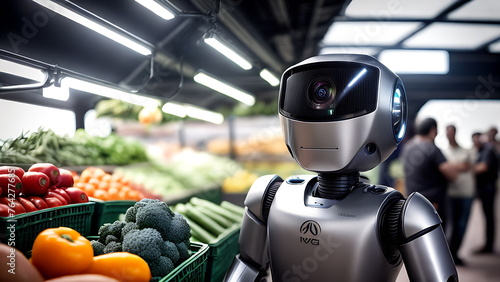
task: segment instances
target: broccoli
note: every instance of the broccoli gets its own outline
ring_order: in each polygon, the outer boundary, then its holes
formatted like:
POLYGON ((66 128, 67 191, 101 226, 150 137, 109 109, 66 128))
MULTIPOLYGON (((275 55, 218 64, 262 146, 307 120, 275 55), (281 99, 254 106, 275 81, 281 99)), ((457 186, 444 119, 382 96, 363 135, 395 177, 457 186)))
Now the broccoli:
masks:
POLYGON ((105 243, 108 235, 112 235, 116 237, 118 241, 121 241, 121 231, 125 223, 117 220, 118 221, 116 221, 112 223, 106 223, 100 227, 98 232, 99 238, 100 243, 105 243))
POLYGON ((189 244, 190 243, 186 244, 185 242, 181 242, 176 244, 180 257, 181 262, 182 261, 190 257, 189 244))
POLYGON ((103 244, 107 245, 111 242, 119 242, 117 237, 113 235, 108 235, 105 240, 105 243, 103 244))
POLYGON ((134 222, 127 222, 124 226, 121 231, 121 238, 124 238, 126 234, 132 230, 137 229, 139 229, 137 224, 134 222))
POLYGON ((159 256, 158 258, 149 263, 150 270, 153 277, 161 277, 165 276, 174 269, 174 265, 172 261, 167 257, 163 256, 159 256))
POLYGON ((191 235, 191 229, 185 218, 180 214, 176 213, 173 219, 172 220, 170 227, 166 232, 164 239, 167 240, 171 241, 175 243, 179 243, 190 239, 191 235))
POLYGON ((163 246, 163 241, 161 235, 157 230, 150 228, 132 230, 127 233, 123 239, 122 248, 123 252, 129 252, 137 255, 144 259, 148 264, 154 260, 159 258, 161 254, 161 250, 163 246))
POLYGON ((168 237, 171 232, 168 230, 171 229, 172 216, 167 212, 168 206, 162 202, 157 203, 151 203, 138 209, 136 216, 136 223, 140 229, 148 228, 152 228, 158 230, 164 240, 168 240, 168 237))
POLYGON ((114 241, 112 241, 106 245, 103 250, 104 255, 105 254, 115 252, 121 252, 122 250, 122 244, 118 242, 114 241))
POLYGON ((173 242, 169 241, 164 241, 163 247, 162 250, 162 256, 165 256, 171 259, 174 264, 174 265, 179 261, 180 257, 180 255, 176 245, 173 242))
POLYGON ((105 246, 104 244, 96 240, 92 240, 91 243, 94 252, 94 256, 96 256, 104 254, 104 250, 105 246))

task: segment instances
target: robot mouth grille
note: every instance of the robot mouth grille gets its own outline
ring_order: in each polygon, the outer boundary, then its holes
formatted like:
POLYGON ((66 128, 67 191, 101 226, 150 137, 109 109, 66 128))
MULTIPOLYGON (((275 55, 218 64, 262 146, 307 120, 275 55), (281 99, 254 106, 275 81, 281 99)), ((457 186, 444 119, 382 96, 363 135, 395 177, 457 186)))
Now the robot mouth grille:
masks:
POLYGON ((300 146, 302 147, 299 147, 303 150, 333 150, 335 151, 340 149, 338 147, 334 147, 328 148, 327 147, 323 148, 307 147, 300 146))

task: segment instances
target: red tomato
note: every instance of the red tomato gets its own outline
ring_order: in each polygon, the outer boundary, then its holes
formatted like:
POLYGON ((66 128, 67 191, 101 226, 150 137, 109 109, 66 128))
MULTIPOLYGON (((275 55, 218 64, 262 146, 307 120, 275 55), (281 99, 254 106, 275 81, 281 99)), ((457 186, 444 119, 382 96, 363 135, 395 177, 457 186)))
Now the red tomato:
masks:
POLYGON ((60 175, 59 177, 59 181, 56 186, 59 187, 71 187, 75 184, 74 183, 73 173, 67 169, 59 168, 60 175))
POLYGON ((19 195, 21 193, 23 186, 21 180, 17 175, 13 174, 0 174, 0 180, 1 196, 9 196, 7 195, 15 196, 19 195))
POLYGON ((43 199, 49 208, 62 206, 63 205, 61 201, 57 198, 53 197, 45 197, 43 199))
POLYGON ((15 199, 17 198, 9 197, 0 197, 0 203, 1 203, 6 205, 14 210, 15 210, 16 214, 19 214, 26 213, 26 211, 25 209, 20 202, 15 199))
POLYGON ((29 171, 24 174, 22 179, 23 189, 23 194, 28 195, 41 195, 46 193, 49 187, 50 181, 48 176, 41 172, 29 171))
POLYGON ((28 199, 24 197, 17 197, 18 202, 23 206, 26 211, 26 212, 30 212, 35 211, 37 210, 36 206, 28 199))
POLYGON ((61 203, 61 205, 67 205, 68 203, 64 197, 57 193, 53 191, 52 192, 50 188, 49 191, 41 198, 43 199, 47 202, 46 198, 57 198, 61 203))
POLYGON ((48 208, 48 206, 46 202, 41 198, 38 196, 28 196, 28 198, 35 206, 38 210, 44 209, 48 208))
POLYGON ((0 174, 14 174, 18 176, 21 179, 25 172, 21 167, 13 166, 0 166, 0 174))
POLYGON ((68 187, 65 191, 71 199, 71 202, 74 203, 82 203, 90 201, 88 199, 88 198, 87 194, 82 190, 78 188, 74 187, 68 187))
POLYGON ((65 199, 68 204, 70 204, 72 203, 71 199, 67 193, 66 193, 64 189, 60 188, 55 188, 51 187, 53 188, 49 188, 49 191, 51 191, 60 195, 65 199))
POLYGON ((41 172, 45 174, 49 177, 50 181, 50 185, 55 185, 59 182, 60 172, 58 168, 54 165, 50 163, 36 163, 31 166, 28 170, 28 171, 41 172))
POLYGON ((4 204, 0 204, 0 217, 8 217, 16 215, 16 214, 15 210, 11 208, 4 204))

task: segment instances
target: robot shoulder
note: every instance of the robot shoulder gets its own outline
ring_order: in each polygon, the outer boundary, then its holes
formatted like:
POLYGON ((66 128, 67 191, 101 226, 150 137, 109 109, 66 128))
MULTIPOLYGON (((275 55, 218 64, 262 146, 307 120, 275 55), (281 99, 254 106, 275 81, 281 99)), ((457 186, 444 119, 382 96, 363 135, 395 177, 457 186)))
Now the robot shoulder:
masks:
POLYGON ((421 233, 425 232, 438 225, 442 222, 439 216, 433 206, 424 196, 419 193, 412 193, 407 199, 402 209, 401 220, 402 235, 405 240, 408 240, 419 235, 421 233))
POLYGON ((279 187, 283 181, 281 177, 277 175, 265 175, 258 178, 253 184, 249 190, 245 199, 244 204, 249 210, 263 222, 266 222, 270 206, 279 187))

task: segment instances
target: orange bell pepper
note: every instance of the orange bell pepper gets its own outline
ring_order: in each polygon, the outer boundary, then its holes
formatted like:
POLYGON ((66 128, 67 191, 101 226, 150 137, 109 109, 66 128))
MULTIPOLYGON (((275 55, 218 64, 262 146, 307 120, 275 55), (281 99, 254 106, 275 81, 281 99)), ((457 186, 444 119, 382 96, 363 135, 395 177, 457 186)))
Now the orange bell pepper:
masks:
POLYGON ((139 256, 126 252, 116 252, 95 256, 91 267, 85 273, 92 274, 99 274, 114 278, 123 282, 146 282, 150 281, 152 277, 151 274, 150 269, 146 261, 139 256))
POLYGON ((68 275, 85 273, 86 270, 91 267, 93 260, 93 249, 89 240, 82 236, 75 230, 66 227, 50 228, 45 230, 38 234, 33 245, 31 261, 40 272, 45 279, 53 278, 68 275))

